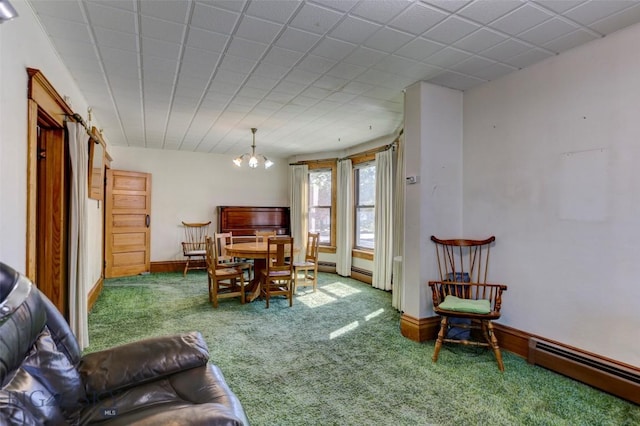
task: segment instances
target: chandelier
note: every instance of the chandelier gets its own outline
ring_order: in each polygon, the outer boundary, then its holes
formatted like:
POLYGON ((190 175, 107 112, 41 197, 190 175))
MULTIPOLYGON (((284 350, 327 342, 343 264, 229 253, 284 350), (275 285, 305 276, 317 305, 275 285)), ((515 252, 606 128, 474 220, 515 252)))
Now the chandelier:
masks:
POLYGON ((253 136, 253 142, 251 146, 252 149, 250 154, 246 153, 238 157, 233 160, 234 164, 239 167, 241 166, 244 160, 248 158, 248 164, 250 168, 257 168, 260 163, 264 164, 265 169, 270 168, 274 163, 262 154, 255 154, 255 134, 258 128, 251 128, 253 136))

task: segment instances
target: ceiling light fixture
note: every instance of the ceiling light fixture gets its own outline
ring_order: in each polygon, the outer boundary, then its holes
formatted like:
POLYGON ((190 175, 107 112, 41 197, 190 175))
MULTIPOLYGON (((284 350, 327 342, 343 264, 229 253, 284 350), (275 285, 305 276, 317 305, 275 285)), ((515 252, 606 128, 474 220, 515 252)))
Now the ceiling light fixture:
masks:
POLYGON ((13 19, 18 16, 17 12, 14 8, 9 2, 8 0, 0 0, 0 23, 13 19))
POLYGON ((240 167, 245 159, 248 158, 248 164, 250 168, 257 168, 260 163, 263 163, 265 168, 266 169, 270 168, 274 163, 265 156, 261 154, 255 154, 255 134, 258 128, 251 128, 253 136, 253 142, 251 146, 252 149, 251 154, 246 153, 234 159, 233 161, 236 166, 240 167))

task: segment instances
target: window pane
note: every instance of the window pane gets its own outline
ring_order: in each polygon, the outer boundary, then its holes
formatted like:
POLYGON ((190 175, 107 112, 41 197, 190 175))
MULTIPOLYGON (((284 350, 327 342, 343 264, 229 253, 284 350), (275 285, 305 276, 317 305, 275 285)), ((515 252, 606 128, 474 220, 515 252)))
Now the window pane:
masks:
POLYGON ((319 243, 324 244, 330 244, 331 209, 328 207, 312 207, 309 211, 309 221, 308 226, 310 232, 316 232, 320 233, 319 243))
POLYGON ((375 204, 375 165, 372 164, 361 168, 356 169, 358 173, 358 205, 368 205, 370 206, 375 204))
POLYGON ((355 246, 360 247, 374 249, 375 231, 374 226, 374 221, 375 215, 374 208, 370 207, 359 207, 356 212, 356 237, 355 246))
POLYGON ((331 206, 331 196, 332 192, 331 183, 331 170, 324 170, 322 171, 313 171, 309 173, 309 202, 310 206, 331 206))

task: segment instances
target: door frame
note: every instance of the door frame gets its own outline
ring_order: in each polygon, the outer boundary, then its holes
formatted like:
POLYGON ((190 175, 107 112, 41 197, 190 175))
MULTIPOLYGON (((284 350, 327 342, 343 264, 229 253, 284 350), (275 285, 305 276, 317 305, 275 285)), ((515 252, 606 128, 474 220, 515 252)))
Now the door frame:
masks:
MULTIPOLYGON (((38 284, 38 267, 37 263, 39 248, 46 242, 38 240, 38 201, 41 197, 40 192, 48 189, 38 186, 38 163, 40 155, 38 144, 38 127, 42 124, 52 136, 53 142, 64 144, 61 148, 64 164, 70 161, 66 139, 64 137, 65 119, 72 119, 74 112, 40 71, 32 68, 27 68, 28 78, 27 145, 27 192, 26 221, 26 254, 25 275, 38 284)), ((56 258, 54 262, 62 266, 61 276, 65 277, 68 256, 66 252, 67 242, 66 228, 61 232, 48 236, 54 241, 48 241, 47 244, 63 248, 55 254, 56 258)), ((61 197, 63 206, 68 206, 69 200, 68 190, 60 186, 52 196, 61 197)), ((56 212, 55 222, 68 223, 68 207, 56 212)), ((57 306, 64 315, 68 306, 57 306)), ((66 278, 62 284, 65 288, 60 290, 67 291, 66 278)), ((69 304, 65 297, 64 304, 69 304)), ((60 174, 65 170, 58 170, 60 174)))

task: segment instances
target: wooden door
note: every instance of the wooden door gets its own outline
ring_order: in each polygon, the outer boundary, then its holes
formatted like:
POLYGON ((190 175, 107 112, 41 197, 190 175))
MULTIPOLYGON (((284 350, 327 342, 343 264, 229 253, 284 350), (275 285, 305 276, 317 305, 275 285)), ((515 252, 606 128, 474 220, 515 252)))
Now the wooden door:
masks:
POLYGON ((36 274, 34 280, 37 286, 53 303, 66 318, 68 311, 67 265, 69 206, 68 173, 68 165, 69 157, 65 142, 63 129, 49 127, 43 121, 37 132, 38 153, 37 176, 36 232, 36 274))
POLYGON ((141 273, 150 272, 150 220, 151 174, 136 172, 108 169, 107 174, 105 208, 105 277, 109 278, 136 275, 141 273))

